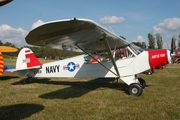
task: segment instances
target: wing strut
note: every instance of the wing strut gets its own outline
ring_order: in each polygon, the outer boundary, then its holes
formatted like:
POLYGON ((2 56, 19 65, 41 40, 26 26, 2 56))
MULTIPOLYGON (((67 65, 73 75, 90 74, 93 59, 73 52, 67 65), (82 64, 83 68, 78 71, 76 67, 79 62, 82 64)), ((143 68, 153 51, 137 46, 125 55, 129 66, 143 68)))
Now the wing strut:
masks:
POLYGON ((104 32, 103 37, 101 40, 103 41, 103 42, 108 52, 109 57, 111 60, 115 69, 117 76, 120 77, 120 76, 117 66, 115 62, 115 60, 112 55, 111 53, 111 49, 108 43, 106 38, 106 34, 104 32))
POLYGON ((111 50, 108 43, 106 39, 105 40, 106 37, 106 34, 104 34, 105 36, 103 36, 104 38, 99 40, 103 41, 104 44, 108 51, 109 56, 112 62, 115 69, 116 73, 111 70, 106 66, 99 61, 95 58, 89 53, 87 52, 82 48, 77 44, 79 43, 75 43, 75 45, 85 53, 87 54, 94 59, 105 68, 111 72, 119 78, 120 76, 119 72, 116 65, 115 61, 112 55, 111 54, 111 50))

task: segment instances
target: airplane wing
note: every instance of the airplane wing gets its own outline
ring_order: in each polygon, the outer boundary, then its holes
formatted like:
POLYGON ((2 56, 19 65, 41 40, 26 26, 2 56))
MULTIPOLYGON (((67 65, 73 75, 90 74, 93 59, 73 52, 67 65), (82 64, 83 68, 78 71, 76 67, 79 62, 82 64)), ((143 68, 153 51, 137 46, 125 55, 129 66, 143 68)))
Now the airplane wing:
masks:
POLYGON ((0 6, 2 6, 14 0, 0 0, 0 6))
POLYGON ((13 47, 7 46, 0 46, 0 52, 16 52, 17 50, 18 49, 13 47))
POLYGON ((75 19, 68 19, 56 21, 49 22, 42 25, 36 28, 29 32, 29 33, 26 37, 26 42, 29 44, 39 46, 44 46, 52 48, 74 51, 82 52, 82 49, 86 51, 87 52, 99 51, 103 51, 108 48, 103 44, 102 40, 104 36, 105 35, 106 35, 106 39, 109 45, 110 49, 112 49, 128 45, 129 43, 124 40, 120 37, 112 33, 106 29, 99 25, 93 21, 86 19, 79 19, 73 18, 75 19), (81 49, 77 48, 78 45, 81 49))
MULTIPOLYGON (((126 46, 130 44, 122 38, 112 33, 98 24, 91 20, 85 19, 80 19, 72 18, 74 19, 70 19, 55 21, 49 22, 42 25, 36 28, 29 32, 25 39, 28 44, 39 46, 44 46, 57 49, 71 50, 72 51, 84 52, 91 56, 92 55, 88 53, 92 53, 103 52, 105 51, 108 52, 109 58, 110 58, 115 69, 116 73, 112 72, 119 77, 119 72, 117 66, 113 57, 111 51, 117 48, 125 47, 126 46)), ((111 70, 105 66, 99 62, 99 63, 107 69, 111 70)))

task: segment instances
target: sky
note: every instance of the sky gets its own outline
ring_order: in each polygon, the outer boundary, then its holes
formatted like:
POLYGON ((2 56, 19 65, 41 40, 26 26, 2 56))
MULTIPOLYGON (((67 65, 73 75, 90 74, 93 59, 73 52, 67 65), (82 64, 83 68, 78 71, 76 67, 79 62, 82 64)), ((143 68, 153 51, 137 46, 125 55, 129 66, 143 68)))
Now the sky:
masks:
POLYGON ((14 0, 8 4, 4 6, 0 7, 0 39, 3 43, 7 42, 11 42, 17 47, 23 47, 24 45, 28 45, 25 40, 26 35, 34 28, 46 22, 57 20, 76 18, 81 18, 88 19, 92 20, 106 28, 112 32, 119 36, 124 36, 128 42, 145 42, 148 46, 148 33, 152 33, 155 38, 157 33, 162 36, 163 43, 163 48, 170 48, 170 43, 173 36, 179 41, 180 29, 180 0, 14 0))

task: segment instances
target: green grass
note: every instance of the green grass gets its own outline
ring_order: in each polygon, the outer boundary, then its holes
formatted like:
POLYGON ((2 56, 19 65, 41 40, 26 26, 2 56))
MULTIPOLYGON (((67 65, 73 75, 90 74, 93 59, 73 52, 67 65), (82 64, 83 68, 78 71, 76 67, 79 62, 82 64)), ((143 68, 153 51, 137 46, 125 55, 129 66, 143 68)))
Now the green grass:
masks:
MULTIPOLYGON (((131 96, 126 93, 127 86, 121 81, 117 84, 115 81, 108 79, 80 78, 81 79, 73 78, 53 78, 49 79, 45 78, 35 78, 27 84, 24 84, 23 80, 26 78, 20 77, 15 74, 9 74, 5 73, 4 75, 0 77, 0 120, 7 119, 21 119, 32 120, 36 119, 41 120, 47 120, 51 119, 60 120, 110 120, 108 119, 118 120, 131 119, 129 120, 154 119, 180 119, 180 73, 180 64, 175 64, 173 65, 168 65, 165 69, 161 70, 155 70, 155 74, 151 75, 140 74, 139 77, 146 79, 147 87, 143 90, 143 94, 139 97, 131 96)), ((11 59, 12 60, 5 59, 5 65, 15 65, 15 60, 11 59)), ((47 60, 42 62, 48 62, 47 60)))

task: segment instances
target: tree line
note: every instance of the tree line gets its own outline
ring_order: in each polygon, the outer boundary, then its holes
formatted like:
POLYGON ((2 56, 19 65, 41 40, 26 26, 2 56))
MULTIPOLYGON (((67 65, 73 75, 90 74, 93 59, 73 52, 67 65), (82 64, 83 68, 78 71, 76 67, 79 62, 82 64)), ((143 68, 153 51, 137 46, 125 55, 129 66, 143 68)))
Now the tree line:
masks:
POLYGON ((19 52, 20 52, 20 50, 24 47, 30 48, 38 58, 45 58, 45 57, 53 59, 57 58, 61 59, 70 57, 82 54, 82 53, 70 51, 61 50, 48 48, 41 47, 31 46, 25 46, 18 48, 13 44, 9 42, 3 43, 0 39, 0 46, 8 46, 17 48, 19 50, 16 52, 11 52, 3 53, 3 57, 7 57, 11 56, 13 57, 13 56, 17 57, 19 52))
MULTIPOLYGON (((163 43, 164 45, 162 38, 163 37, 159 34, 155 34, 155 38, 153 35, 154 34, 149 33, 147 37, 148 37, 148 41, 149 45, 147 46, 145 42, 133 42, 134 44, 142 48, 147 49, 163 49, 163 43)), ((173 49, 180 49, 180 34, 179 36, 179 40, 178 40, 174 37, 172 37, 172 39, 174 43, 173 44, 175 45, 173 49), (178 44, 177 45, 175 44, 177 41, 178 44)), ((168 45, 167 44, 167 48, 170 49, 168 45)), ((168 41, 171 42, 171 41, 172 40, 168 41)))
MULTIPOLYGON (((38 58, 51 57, 49 56, 54 57, 58 56, 58 58, 66 58, 82 54, 80 53, 71 51, 61 50, 54 49, 41 47, 31 46, 24 46, 20 48, 18 48, 13 44, 9 42, 7 42, 3 43, 0 39, 0 46, 9 46, 14 47, 18 49, 18 51, 13 53, 3 53, 3 55, 12 56, 17 56, 20 51, 23 47, 27 47, 31 49, 38 58)), ((145 42, 132 42, 136 45, 144 49, 162 49, 163 47, 163 43, 164 45, 162 38, 163 37, 159 34, 155 34, 155 38, 153 35, 154 34, 149 33, 147 36, 148 38, 148 42, 149 46, 148 44, 147 46, 145 42)), ((175 49, 180 49, 180 40, 177 40, 176 39, 175 37, 171 38, 173 39, 174 43, 177 41, 177 46, 177 48, 175 44, 174 48, 175 49)), ((127 39, 123 36, 119 36, 122 38, 125 40, 127 39)), ((180 39, 180 35, 179 34, 179 39, 180 39)), ((168 49, 170 49, 169 47, 168 49)))

